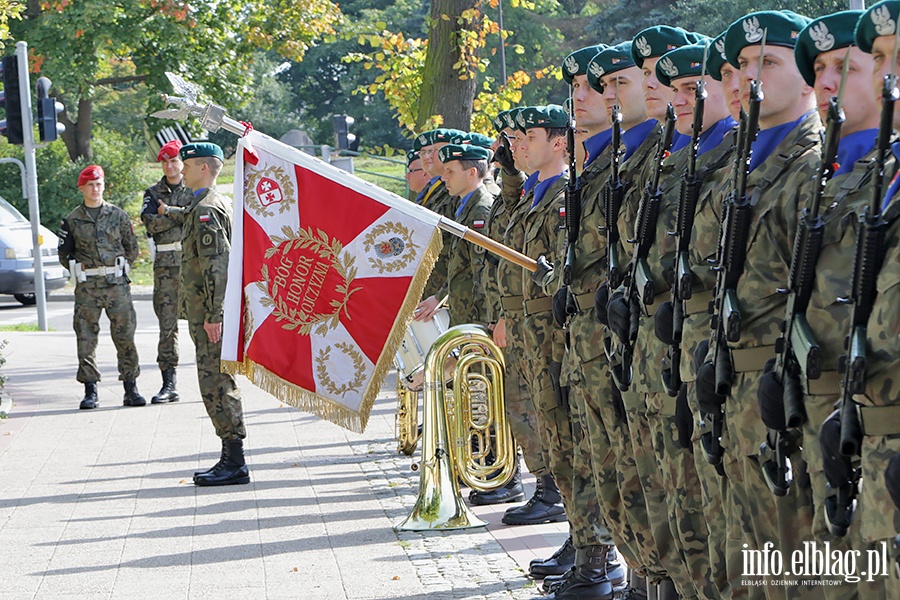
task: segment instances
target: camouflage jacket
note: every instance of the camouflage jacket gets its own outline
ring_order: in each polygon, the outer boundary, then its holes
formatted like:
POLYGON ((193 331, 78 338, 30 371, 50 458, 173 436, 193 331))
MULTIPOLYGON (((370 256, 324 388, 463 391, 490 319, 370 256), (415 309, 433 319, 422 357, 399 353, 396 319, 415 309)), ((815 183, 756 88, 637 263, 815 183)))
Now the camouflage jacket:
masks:
MULTIPOLYGON (((167 244, 181 241, 184 212, 178 211, 163 215, 158 215, 157 211, 160 199, 167 205, 179 208, 188 207, 194 198, 191 190, 180 183, 173 187, 168 184, 164 176, 159 181, 145 190, 141 214, 141 219, 149 235, 157 245, 167 244)), ((179 266, 181 262, 181 251, 170 251, 158 252, 155 257, 154 264, 161 266, 179 266)))
MULTIPOLYGON (((83 203, 74 209, 65 219, 70 234, 74 239, 74 249, 70 254, 59 254, 60 263, 68 270, 70 259, 80 263, 86 269, 101 267, 114 267, 117 257, 124 257, 130 264, 138 257, 138 242, 130 219, 123 209, 104 201, 95 222, 83 203)), ((130 282, 126 275, 107 274, 103 276, 88 276, 85 281, 77 284, 91 287, 99 287, 130 282)))
MULTIPOLYGON (((448 264, 448 286, 450 298, 450 325, 470 323, 487 324, 487 309, 482 286, 475 282, 480 270, 485 249, 453 235, 450 245, 448 264)), ((457 220, 462 224, 480 233, 484 230, 493 202, 493 198, 482 184, 472 193, 457 220)), ((462 200, 456 199, 457 204, 462 200)))
MULTIPOLYGON (((447 279, 449 254, 452 235, 442 230, 442 249, 436 261, 431 275, 426 283, 423 293, 423 299, 433 295, 440 300, 448 294, 447 279)), ((443 181, 439 181, 433 189, 426 193, 423 203, 426 208, 444 217, 454 220, 454 198, 449 194, 443 181)))
POLYGON ((230 200, 224 196, 214 186, 197 194, 189 208, 184 224, 182 246, 181 282, 179 293, 181 308, 181 317, 192 323, 221 323, 223 318, 225 290, 232 232, 232 206, 230 200))
MULTIPOLYGON (((522 187, 525 180, 524 174, 520 172, 517 176, 502 174, 502 184, 500 196, 494 200, 487 221, 485 235, 494 240, 502 242, 504 233, 509 222, 510 216, 522 198, 522 187)), ((481 259, 480 270, 475 282, 482 287, 482 294, 485 300, 487 314, 486 318, 489 323, 496 323, 501 316, 500 299, 496 270, 501 259, 497 256, 489 252, 485 252, 480 255, 481 259)))
MULTIPOLYGON (((647 136, 631 156, 621 164, 620 177, 625 187, 622 204, 617 221, 620 239, 619 248, 619 253, 623 261, 632 254, 632 246, 627 240, 632 238, 637 211, 643 190, 641 186, 645 180, 644 176, 652 167, 657 144, 662 129, 658 124, 647 136)), ((626 268, 628 264, 621 264, 622 270, 626 268)))

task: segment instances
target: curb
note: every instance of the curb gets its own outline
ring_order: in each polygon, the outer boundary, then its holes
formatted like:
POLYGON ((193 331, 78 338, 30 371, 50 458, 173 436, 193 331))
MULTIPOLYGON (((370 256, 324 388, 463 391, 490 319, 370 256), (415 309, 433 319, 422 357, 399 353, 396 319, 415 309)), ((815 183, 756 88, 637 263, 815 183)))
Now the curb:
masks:
MULTIPOLYGON (((74 301, 74 288, 68 285, 60 289, 50 292, 47 299, 50 302, 70 302, 74 301)), ((152 300, 153 296, 153 286, 141 285, 131 285, 132 300, 152 300)))

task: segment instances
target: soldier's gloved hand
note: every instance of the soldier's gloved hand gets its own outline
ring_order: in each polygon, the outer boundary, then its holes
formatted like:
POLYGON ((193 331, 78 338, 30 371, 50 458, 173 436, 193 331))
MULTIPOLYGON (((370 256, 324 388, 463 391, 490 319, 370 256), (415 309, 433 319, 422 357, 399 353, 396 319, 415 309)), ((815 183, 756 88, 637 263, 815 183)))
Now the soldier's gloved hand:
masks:
POLYGON ((675 421, 678 433, 678 442, 681 447, 685 449, 692 450, 692 437, 694 429, 694 418, 687 399, 687 385, 682 385, 679 389, 676 399, 675 412, 675 421))
POLYGON ((611 387, 612 391, 611 396, 611 400, 613 405, 614 413, 619 420, 620 423, 627 427, 627 417, 623 399, 620 391, 614 382, 611 387))
POLYGON ((700 366, 697 372, 695 385, 698 397, 698 403, 702 412, 709 414, 717 414, 721 412, 721 407, 725 403, 726 397, 716 393, 716 384, 715 367, 711 361, 705 361, 700 366))
POLYGON ((610 325, 607 312, 607 305, 609 301, 609 289, 607 283, 604 283, 596 290, 594 299, 595 317, 598 322, 606 326, 610 325))
POLYGON ((841 433, 840 410, 834 410, 822 424, 819 434, 819 442, 823 460, 823 470, 829 484, 835 489, 849 484, 853 478, 852 465, 849 458, 842 455, 840 451, 840 439, 841 433))
POLYGON ((494 154, 494 162, 498 163, 506 174, 513 176, 519 175, 520 171, 515 166, 514 157, 510 147, 508 135, 501 134, 500 139, 500 144, 494 154))
POLYGON ((887 489, 890 494, 892 499, 896 506, 900 509, 900 452, 892 456, 885 471, 885 481, 887 489))
POLYGON ((552 304, 552 312, 555 322, 559 327, 563 327, 565 325, 567 316, 567 299, 568 291, 566 287, 562 287, 554 294, 552 304))
POLYGON ((654 316, 654 324, 655 334, 658 339, 665 344, 671 346, 675 343, 673 331, 674 309, 673 301, 669 300, 660 304, 654 316))
POLYGON ((706 361, 706 357, 709 351, 709 339, 704 339, 698 344, 693 357, 693 371, 695 375, 699 370, 701 365, 706 361))
POLYGON ((762 420, 769 429, 783 431, 787 428, 786 424, 784 394, 784 386, 777 379, 774 369, 775 359, 771 358, 766 364, 765 371, 758 384, 757 392, 758 404, 762 420))
POLYGON ((61 222, 60 229, 58 233, 59 240, 58 243, 58 255, 65 257, 71 255, 75 249, 75 241, 74 236, 70 230, 67 220, 63 219, 61 222))
POLYGON ((613 293, 607 305, 607 313, 609 321, 609 328, 618 336, 621 341, 625 341, 629 339, 631 324, 631 309, 622 292, 618 291, 613 293))
POLYGON ((551 278, 554 270, 554 265, 547 260, 546 256, 541 255, 536 259, 537 268, 531 275, 534 282, 542 287, 547 280, 551 278))

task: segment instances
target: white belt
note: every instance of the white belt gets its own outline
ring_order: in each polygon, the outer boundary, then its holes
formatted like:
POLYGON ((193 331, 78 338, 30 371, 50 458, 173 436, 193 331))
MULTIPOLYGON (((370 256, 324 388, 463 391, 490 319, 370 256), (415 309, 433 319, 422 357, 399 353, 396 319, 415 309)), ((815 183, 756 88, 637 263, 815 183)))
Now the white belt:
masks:
POLYGON ((182 245, 180 241, 170 243, 157 245, 156 250, 157 252, 178 251, 182 251, 182 245))
POLYGON ((102 266, 100 267, 83 269, 83 273, 87 276, 96 276, 117 275, 117 267, 113 266, 102 266))

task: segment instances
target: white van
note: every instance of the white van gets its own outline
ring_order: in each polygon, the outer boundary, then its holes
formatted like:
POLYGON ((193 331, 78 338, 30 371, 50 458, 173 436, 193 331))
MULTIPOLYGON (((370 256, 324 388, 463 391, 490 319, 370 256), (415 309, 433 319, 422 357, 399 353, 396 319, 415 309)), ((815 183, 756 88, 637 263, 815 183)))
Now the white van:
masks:
MULTIPOLYGON (((31 228, 30 222, 15 208, 0 196, 0 294, 11 294, 22 304, 31 305, 36 303, 35 291, 33 251, 31 228)), ((66 283, 69 274, 59 263, 57 251, 58 236, 41 225, 39 231, 45 288, 48 292, 63 287, 66 283)))

